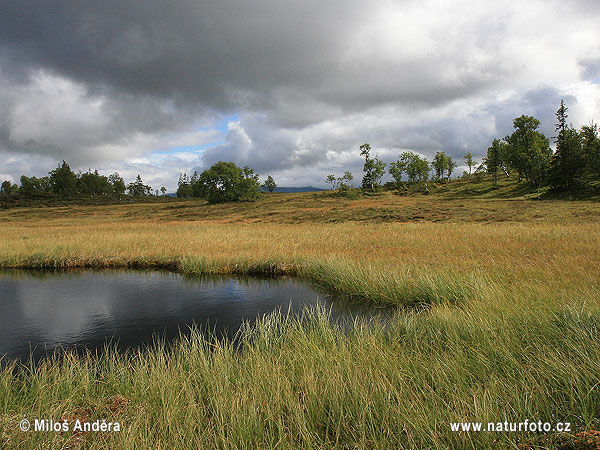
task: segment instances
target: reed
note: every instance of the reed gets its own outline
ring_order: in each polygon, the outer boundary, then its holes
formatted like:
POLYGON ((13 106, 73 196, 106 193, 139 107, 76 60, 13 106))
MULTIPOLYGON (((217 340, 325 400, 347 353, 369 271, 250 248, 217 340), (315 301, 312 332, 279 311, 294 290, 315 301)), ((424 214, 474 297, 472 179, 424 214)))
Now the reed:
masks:
POLYGON ((486 422, 536 420, 572 423, 575 430, 597 427, 600 410, 600 391, 597 386, 600 369, 599 314, 565 308, 550 314, 522 316, 518 314, 487 317, 465 311, 458 315, 448 306, 432 311, 397 315, 386 329, 359 322, 348 332, 329 322, 326 311, 312 309, 297 319, 274 313, 240 332, 236 343, 208 340, 197 331, 170 347, 160 342, 145 351, 119 353, 109 348, 99 355, 62 356, 19 371, 7 366, 0 374, 3 448, 290 448, 512 448, 518 444, 547 444, 558 437, 527 433, 458 433, 450 431, 450 422, 477 421, 486 422), (118 421, 124 427, 120 433, 22 433, 14 429, 23 416, 118 421))

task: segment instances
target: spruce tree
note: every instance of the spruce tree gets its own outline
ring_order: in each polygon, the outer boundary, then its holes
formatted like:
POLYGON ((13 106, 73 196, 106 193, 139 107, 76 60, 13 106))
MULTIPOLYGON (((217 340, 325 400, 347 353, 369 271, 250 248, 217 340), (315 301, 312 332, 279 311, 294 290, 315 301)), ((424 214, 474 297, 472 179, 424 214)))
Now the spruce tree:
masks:
POLYGON ((552 188, 560 190, 570 190, 575 188, 581 184, 584 167, 584 162, 582 158, 581 140, 579 134, 571 125, 567 125, 568 109, 562 99, 560 105, 556 113, 557 121, 555 125, 555 131, 558 133, 555 139, 556 149, 552 158, 550 173, 550 181, 552 188))

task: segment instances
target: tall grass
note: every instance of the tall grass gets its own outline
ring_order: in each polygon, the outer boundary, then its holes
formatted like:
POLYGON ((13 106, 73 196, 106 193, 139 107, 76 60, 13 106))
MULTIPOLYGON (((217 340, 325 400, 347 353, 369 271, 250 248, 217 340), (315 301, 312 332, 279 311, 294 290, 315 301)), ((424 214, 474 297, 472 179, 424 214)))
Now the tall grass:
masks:
MULTIPOLYGON (((137 205, 128 216, 118 208, 101 218, 88 209, 1 212, 0 267, 63 268, 88 267, 156 267, 193 274, 264 274, 297 276, 353 299, 404 306, 387 325, 359 322, 349 330, 330 323, 324 311, 314 310, 297 319, 274 314, 241 331, 236 343, 206 339, 198 331, 171 347, 159 342, 150 350, 121 354, 110 348, 98 355, 64 356, 19 369, 5 364, 0 375, 0 432, 2 448, 213 448, 232 449, 281 448, 341 449, 402 448, 458 449, 513 448, 577 448, 558 440, 569 438, 519 433, 458 433, 450 431, 449 422, 487 422, 535 420, 572 423, 577 431, 600 427, 600 229, 592 219, 597 209, 593 204, 585 209, 586 217, 574 216, 578 205, 532 203, 526 223, 493 222, 517 215, 510 203, 479 203, 473 220, 459 223, 303 223, 297 224, 257 223, 235 205, 223 213, 182 203, 187 217, 205 211, 206 219, 192 222, 171 215, 181 209, 151 209, 153 205, 137 205), (17 426, 22 417, 57 419, 64 417, 119 419, 124 429, 119 434, 21 433, 17 426), (545 217, 561 217, 554 223, 541 223, 534 218, 539 209, 545 217), (234 217, 238 223, 217 223, 234 217), (474 223, 487 216, 486 223, 474 223)), ((386 198, 387 207, 422 208, 406 199, 386 198)), ((282 200, 279 221, 288 221, 287 203, 282 200)), ((323 213, 322 203, 314 201, 312 215, 323 213)))
POLYGON ((445 306, 434 311, 397 315, 386 328, 358 322, 349 332, 330 323, 325 312, 313 309, 298 319, 272 314, 240 332, 237 347, 228 342, 206 341, 198 331, 169 348, 159 342, 150 350, 121 354, 109 349, 100 356, 73 357, 68 355, 16 372, 9 366, 0 374, 3 448, 213 448, 218 449, 261 448, 358 448, 363 449, 432 448, 513 448, 518 443, 534 443, 546 438, 532 433, 452 433, 449 422, 476 421, 487 422, 535 420, 573 423, 574 429, 597 427, 600 414, 600 314, 565 308, 547 315, 481 317, 465 311, 459 317, 445 306), (105 419, 122 423, 121 433, 19 433, 18 422, 22 417, 105 419))
POLYGON ((34 225, 27 223, 3 224, 0 245, 0 267, 59 268, 94 267, 164 268, 190 273, 256 274, 285 274, 299 276, 351 297, 380 302, 410 305, 458 302, 477 297, 485 289, 547 291, 551 297, 562 297, 580 289, 593 290, 600 276, 600 230, 595 224, 543 225, 502 224, 488 225, 466 224, 380 224, 365 225, 350 223, 330 225, 233 224, 136 222, 87 225, 77 218, 62 216, 59 221, 34 225))

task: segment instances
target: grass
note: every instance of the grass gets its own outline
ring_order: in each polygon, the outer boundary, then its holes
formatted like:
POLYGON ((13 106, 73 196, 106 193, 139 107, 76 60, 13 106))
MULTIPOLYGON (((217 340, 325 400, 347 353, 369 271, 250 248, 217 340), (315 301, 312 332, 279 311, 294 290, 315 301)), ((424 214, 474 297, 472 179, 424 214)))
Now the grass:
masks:
POLYGON ((48 360, 21 370, 7 365, 0 375, 0 435, 3 448, 316 448, 437 448, 593 448, 594 434, 576 435, 600 427, 600 228, 597 224, 600 205, 594 201, 534 200, 526 197, 502 198, 512 185, 486 190, 485 183, 451 183, 428 195, 397 196, 391 193, 350 201, 320 194, 280 194, 264 196, 257 204, 207 205, 198 201, 170 201, 148 204, 19 208, 0 211, 0 267, 68 268, 81 267, 160 267, 192 274, 290 274, 354 299, 402 306, 387 327, 359 322, 349 333, 329 323, 324 311, 308 311, 303 318, 292 319, 274 314, 240 333, 237 344, 204 340, 198 332, 171 347, 158 342, 153 349, 123 355, 110 348, 104 354, 48 360), (107 419, 122 421, 122 433, 19 433, 17 424, 22 417, 107 419), (451 432, 449 422, 525 421, 573 422, 573 434, 483 433, 451 432), (463 189, 478 189, 478 198, 460 198, 463 189))

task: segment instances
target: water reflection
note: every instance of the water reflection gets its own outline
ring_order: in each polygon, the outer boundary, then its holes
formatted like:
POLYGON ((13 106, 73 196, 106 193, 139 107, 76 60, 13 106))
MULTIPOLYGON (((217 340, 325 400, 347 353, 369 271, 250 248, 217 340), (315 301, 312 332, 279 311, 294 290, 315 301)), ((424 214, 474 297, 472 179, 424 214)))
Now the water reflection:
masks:
POLYGON ((288 278, 278 279, 191 277, 173 273, 156 271, 90 271, 56 272, 6 270, 0 272, 0 354, 11 358, 27 358, 31 350, 36 359, 59 347, 70 348, 78 346, 93 349, 101 347, 108 341, 116 342, 120 349, 151 342, 157 332, 170 340, 194 323, 231 337, 237 331, 244 320, 252 321, 279 308, 296 314, 305 306, 321 305, 331 311, 332 319, 352 320, 357 316, 374 316, 378 311, 372 308, 333 300, 328 296, 295 279, 288 278))

